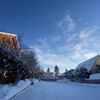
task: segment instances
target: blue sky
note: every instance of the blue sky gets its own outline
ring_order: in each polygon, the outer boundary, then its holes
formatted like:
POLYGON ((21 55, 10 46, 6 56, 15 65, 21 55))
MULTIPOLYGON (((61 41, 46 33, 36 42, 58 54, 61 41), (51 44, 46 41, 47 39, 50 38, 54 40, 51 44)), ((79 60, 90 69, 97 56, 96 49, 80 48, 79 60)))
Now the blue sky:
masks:
POLYGON ((74 68, 81 62, 94 56, 98 54, 100 54, 100 26, 100 0, 0 0, 0 31, 5 31, 17 34, 21 34, 24 36, 23 39, 24 44, 28 45, 36 51, 39 62, 43 67, 46 70, 49 66, 52 71, 53 71, 55 65, 57 64, 60 68, 61 71, 63 71, 67 68, 68 69, 74 68))

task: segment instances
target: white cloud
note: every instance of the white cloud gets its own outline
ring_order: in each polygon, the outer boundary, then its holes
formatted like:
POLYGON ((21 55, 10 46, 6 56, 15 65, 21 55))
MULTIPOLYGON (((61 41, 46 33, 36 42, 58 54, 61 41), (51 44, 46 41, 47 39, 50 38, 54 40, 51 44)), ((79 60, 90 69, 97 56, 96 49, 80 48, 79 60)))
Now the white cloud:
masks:
POLYGON ((71 34, 67 39, 67 42, 70 42, 76 39, 77 39, 78 35, 77 33, 75 33, 71 34))
POLYGON ((90 59, 92 57, 96 56, 98 54, 95 52, 92 52, 84 54, 84 57, 86 57, 86 59, 90 59))
POLYGON ((37 47, 35 48, 33 49, 35 49, 37 54, 38 54, 38 58, 41 63, 44 64, 53 65, 53 66, 57 65, 62 66, 60 65, 64 64, 61 60, 60 58, 59 60, 59 55, 54 54, 47 51, 45 51, 37 47))
POLYGON ((62 33, 73 32, 75 29, 76 24, 70 15, 69 14, 67 15, 59 22, 58 27, 64 32, 62 33))
POLYGON ((97 30, 97 27, 93 26, 95 27, 90 27, 84 28, 84 29, 80 31, 79 37, 76 38, 80 41, 77 43, 75 43, 72 49, 72 51, 74 51, 72 54, 71 58, 74 60, 78 61, 79 60, 83 60, 88 59, 92 57, 97 55, 96 50, 97 47, 96 46, 98 44, 96 39, 94 38, 94 34, 97 30), (96 45, 95 44, 96 41, 96 45))
POLYGON ((38 46, 37 46, 33 48, 36 52, 38 58, 38 62, 39 61, 41 65, 47 65, 53 67, 51 66, 55 67, 55 65, 58 65, 59 66, 61 70, 65 68, 65 66, 68 66, 66 65, 67 59, 64 59, 66 58, 59 56, 61 55, 54 54, 49 51, 49 52, 39 48, 38 46))
POLYGON ((85 28, 82 30, 81 29, 80 36, 81 40, 82 38, 86 38, 92 35, 92 33, 95 33, 97 29, 97 27, 93 26, 95 27, 91 27, 85 28))
POLYGON ((43 49, 48 49, 48 51, 50 47, 49 40, 48 38, 44 38, 40 39, 40 37, 37 41, 40 48, 41 47, 43 49))
POLYGON ((97 43, 97 36, 93 35, 97 32, 98 27, 97 26, 93 26, 85 27, 84 29, 84 25, 81 29, 80 28, 77 32, 76 28, 76 24, 79 28, 78 24, 79 23, 75 23, 74 18, 73 20, 69 14, 65 16, 64 19, 61 20, 59 24, 59 28, 63 31, 57 32, 60 33, 54 36, 38 40, 39 44, 35 49, 36 50, 39 62, 43 65, 55 66, 56 65, 60 66, 61 69, 66 69, 67 66, 67 69, 75 68, 77 64, 81 63, 81 62, 94 56, 97 55, 96 50, 97 49, 98 51, 99 43, 98 41, 97 43), (67 32, 69 33, 64 35, 63 33, 67 33, 67 32), (51 51, 54 50, 53 52, 51 51))
POLYGON ((60 41, 61 37, 60 35, 56 36, 55 36, 51 38, 52 43, 53 42, 57 42, 60 41))

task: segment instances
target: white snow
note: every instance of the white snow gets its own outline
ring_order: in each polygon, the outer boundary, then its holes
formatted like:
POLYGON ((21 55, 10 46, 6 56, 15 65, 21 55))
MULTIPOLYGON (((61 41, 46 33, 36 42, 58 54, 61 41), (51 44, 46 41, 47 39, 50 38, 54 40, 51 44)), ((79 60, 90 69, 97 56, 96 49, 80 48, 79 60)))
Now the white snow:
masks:
POLYGON ((76 67, 77 69, 83 67, 87 69, 89 71, 90 71, 92 67, 96 60, 97 56, 94 57, 88 60, 81 63, 76 67))
POLYGON ((90 75, 90 79, 99 79, 100 81, 100 73, 96 73, 98 74, 94 74, 90 75))
POLYGON ((27 80, 23 81, 22 80, 16 85, 0 85, 0 100, 7 100, 15 95, 26 87, 30 85, 32 83, 30 81, 26 79, 27 80))
POLYGON ((100 100, 100 85, 96 84, 87 84, 77 83, 71 82, 65 79, 63 80, 62 80, 55 82, 43 82, 43 81, 35 83, 35 84, 26 89, 22 93, 18 95, 14 98, 11 100, 100 100))
POLYGON ((3 34, 15 36, 17 35, 5 32, 0 32, 0 34, 3 34))

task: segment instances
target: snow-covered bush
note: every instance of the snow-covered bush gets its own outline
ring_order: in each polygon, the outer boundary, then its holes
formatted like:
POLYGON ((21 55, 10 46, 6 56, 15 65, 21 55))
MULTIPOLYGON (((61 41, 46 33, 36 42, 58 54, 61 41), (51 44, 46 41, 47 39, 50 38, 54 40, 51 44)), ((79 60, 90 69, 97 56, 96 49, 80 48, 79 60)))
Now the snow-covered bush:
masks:
POLYGON ((79 80, 83 80, 87 78, 89 78, 90 73, 89 73, 87 69, 83 67, 80 68, 75 70, 74 73, 74 79, 79 80))
POLYGON ((91 77, 88 79, 95 80, 100 80, 100 73, 96 73, 89 76, 91 77))
MULTIPOLYGON (((42 76, 43 71, 39 65, 38 64, 37 58, 34 51, 32 50, 34 49, 26 48, 23 44, 23 48, 22 45, 18 46, 20 47, 19 52, 18 52, 12 48, 10 48, 5 44, 4 44, 0 46, 0 83, 14 83, 20 81, 18 80, 23 80, 27 78, 31 78, 35 77, 37 78, 42 76)), ((22 41, 19 41, 19 38, 18 41, 20 42, 22 41)), ((22 43, 18 43, 20 44, 22 43)))
POLYGON ((27 77, 27 68, 25 64, 24 63, 20 58, 14 51, 10 49, 5 46, 0 46, 0 83, 13 83, 19 80, 24 79, 27 77))
POLYGON ((74 77, 74 73, 73 75, 74 69, 72 69, 70 70, 65 72, 65 77, 68 79, 73 79, 74 77))
POLYGON ((39 65, 37 59, 35 52, 34 53, 33 49, 31 49, 27 47, 28 48, 22 48, 20 55, 22 57, 20 57, 22 61, 26 63, 28 67, 28 78, 34 78, 32 77, 36 78, 40 78, 42 76, 43 72, 43 71, 39 65))

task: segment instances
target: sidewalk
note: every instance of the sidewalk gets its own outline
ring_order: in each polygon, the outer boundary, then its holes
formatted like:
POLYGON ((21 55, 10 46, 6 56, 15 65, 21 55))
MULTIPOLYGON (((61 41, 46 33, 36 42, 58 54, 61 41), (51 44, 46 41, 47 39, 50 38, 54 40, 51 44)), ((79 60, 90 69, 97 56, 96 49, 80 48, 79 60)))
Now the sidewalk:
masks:
POLYGON ((27 79, 24 81, 21 80, 17 85, 0 85, 0 100, 10 100, 17 95, 21 93, 24 89, 28 88, 31 84, 31 83, 32 82, 27 79))

